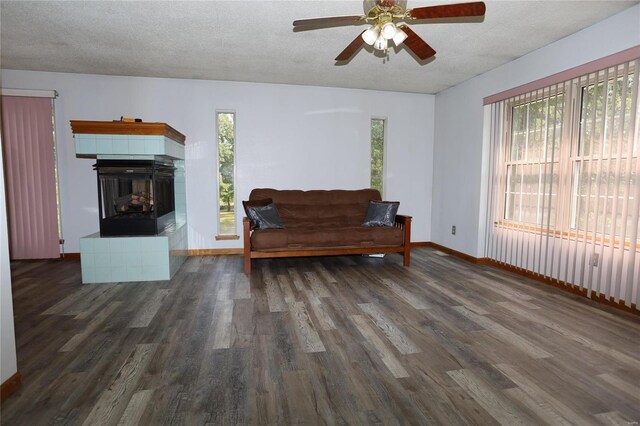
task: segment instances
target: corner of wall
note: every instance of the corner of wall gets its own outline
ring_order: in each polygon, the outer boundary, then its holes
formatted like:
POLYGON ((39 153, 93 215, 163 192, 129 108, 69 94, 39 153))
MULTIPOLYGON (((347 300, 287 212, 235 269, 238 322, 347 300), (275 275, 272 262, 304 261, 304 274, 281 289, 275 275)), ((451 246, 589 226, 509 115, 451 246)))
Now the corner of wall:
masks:
POLYGON ((17 362, 15 338, 15 331, 13 317, 13 303, 11 285, 11 278, 9 256, 8 235, 3 163, 2 149, 0 152, 0 236, 0 278, 0 383, 4 383, 17 374, 17 362))

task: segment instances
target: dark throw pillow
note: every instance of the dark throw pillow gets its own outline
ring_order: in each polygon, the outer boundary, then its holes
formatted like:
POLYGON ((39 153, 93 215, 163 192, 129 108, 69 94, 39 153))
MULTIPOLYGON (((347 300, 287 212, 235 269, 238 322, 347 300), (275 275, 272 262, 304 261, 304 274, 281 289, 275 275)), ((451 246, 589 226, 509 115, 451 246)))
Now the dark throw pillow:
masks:
POLYGON ((248 216, 258 229, 280 229, 285 228, 281 222, 278 210, 275 204, 271 203, 265 206, 248 207, 247 210, 248 216))
POLYGON ((364 221, 363 226, 373 227, 384 226, 394 226, 396 213, 399 207, 400 202, 374 201, 373 200, 369 202, 367 213, 364 221))
POLYGON ((250 207, 263 207, 268 205, 272 203, 273 202, 271 198, 266 198, 268 199, 254 200, 242 201, 243 206, 247 217, 250 217, 248 209, 250 207))

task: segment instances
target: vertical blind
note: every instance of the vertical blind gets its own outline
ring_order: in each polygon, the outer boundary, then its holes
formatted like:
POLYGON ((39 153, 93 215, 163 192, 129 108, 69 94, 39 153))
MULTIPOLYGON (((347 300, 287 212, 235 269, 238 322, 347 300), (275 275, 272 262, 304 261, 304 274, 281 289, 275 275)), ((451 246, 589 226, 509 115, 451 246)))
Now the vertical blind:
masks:
POLYGON ((486 254, 500 263, 512 265, 554 280, 584 289, 589 296, 594 294, 628 306, 640 305, 640 247, 638 239, 640 198, 640 163, 638 159, 640 120, 638 93, 640 60, 636 59, 491 104, 490 154, 489 193, 487 220, 486 254))
POLYGON ((10 255, 12 259, 58 258, 60 254, 57 209, 54 142, 53 138, 52 99, 27 97, 2 96, 2 138, 5 157, 7 196, 7 207, 9 226, 10 255))

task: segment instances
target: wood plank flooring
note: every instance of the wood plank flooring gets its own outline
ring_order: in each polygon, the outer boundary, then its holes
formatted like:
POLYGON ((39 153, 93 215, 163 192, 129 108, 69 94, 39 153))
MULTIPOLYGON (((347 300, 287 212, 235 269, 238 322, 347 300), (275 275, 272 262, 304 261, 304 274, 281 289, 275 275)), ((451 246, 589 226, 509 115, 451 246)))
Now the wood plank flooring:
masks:
POLYGON ((105 425, 368 424, 469 424, 634 425, 640 421, 640 319, 487 266, 473 265, 426 247, 412 251, 412 268, 401 267, 401 257, 391 254, 382 259, 356 256, 255 260, 252 277, 244 276, 241 256, 190 257, 172 281, 81 285, 79 261, 15 262, 11 264, 19 371, 24 385, 0 407, 2 425, 105 425))

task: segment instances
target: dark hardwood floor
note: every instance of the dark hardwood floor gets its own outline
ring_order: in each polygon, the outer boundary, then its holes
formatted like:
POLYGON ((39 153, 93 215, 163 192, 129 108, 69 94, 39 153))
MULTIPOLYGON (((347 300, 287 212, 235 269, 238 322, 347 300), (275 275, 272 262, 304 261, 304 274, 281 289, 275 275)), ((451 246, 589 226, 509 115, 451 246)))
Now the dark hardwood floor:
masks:
POLYGON ((190 257, 172 281, 81 285, 79 261, 13 262, 12 273, 18 360, 23 386, 1 406, 1 424, 16 425, 323 424, 509 424, 637 424, 640 419, 640 319, 491 267, 473 265, 429 248, 413 250, 411 268, 402 268, 402 256, 388 255, 383 260, 356 256, 316 258, 254 260, 254 271, 249 280, 242 272, 242 256, 190 257))

